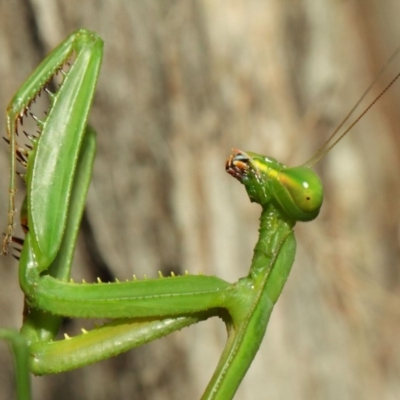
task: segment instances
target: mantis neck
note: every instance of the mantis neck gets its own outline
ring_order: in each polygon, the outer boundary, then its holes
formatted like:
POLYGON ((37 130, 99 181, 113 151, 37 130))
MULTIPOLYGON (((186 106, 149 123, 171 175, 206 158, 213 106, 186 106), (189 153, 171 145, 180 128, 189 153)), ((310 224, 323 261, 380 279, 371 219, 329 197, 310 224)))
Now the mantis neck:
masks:
POLYGON ((254 279, 258 280, 261 274, 266 279, 275 265, 278 257, 282 249, 284 242, 293 231, 295 221, 290 221, 282 217, 282 214, 278 211, 274 205, 270 204, 263 208, 260 218, 259 237, 255 247, 250 272, 250 276, 254 279))

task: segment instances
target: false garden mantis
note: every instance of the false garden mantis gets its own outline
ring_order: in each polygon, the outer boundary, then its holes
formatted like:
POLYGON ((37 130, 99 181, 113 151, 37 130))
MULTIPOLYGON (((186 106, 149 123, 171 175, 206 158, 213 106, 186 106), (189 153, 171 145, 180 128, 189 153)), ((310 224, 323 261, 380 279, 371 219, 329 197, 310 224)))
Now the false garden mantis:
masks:
POLYGON ((28 191, 21 213, 21 220, 25 233, 19 263, 20 284, 26 299, 23 325, 20 332, 0 329, 0 337, 8 341, 12 347, 15 358, 18 394, 19 399, 30 399, 29 372, 38 375, 57 373, 81 367, 115 355, 167 335, 172 332, 218 315, 225 323, 228 334, 227 342, 216 369, 203 395, 203 399, 232 399, 260 346, 273 308, 280 295, 293 263, 296 245, 293 230, 296 221, 310 221, 317 217, 322 204, 323 190, 319 178, 310 168, 338 142, 328 145, 335 133, 321 150, 304 166, 288 168, 272 158, 236 149, 226 162, 226 171, 244 185, 251 201, 261 204, 260 233, 248 275, 232 284, 216 277, 188 275, 108 283, 75 283, 70 280, 72 259, 94 158, 96 145, 95 132, 87 124, 90 109, 101 64, 103 41, 94 33, 82 29, 72 34, 48 55, 13 97, 7 110, 7 128, 11 168, 8 225, 3 245, 3 253, 7 253, 10 241, 19 242, 13 236, 16 159, 27 169, 23 176, 28 191), (33 101, 44 90, 49 94, 50 104, 47 116, 42 120, 36 119, 39 134, 25 133, 32 143, 28 148, 17 144, 17 135, 33 101), (113 321, 71 338, 54 340, 64 316, 79 318, 109 318, 113 321), (53 91, 48 84, 57 73, 64 77, 58 89, 53 91))

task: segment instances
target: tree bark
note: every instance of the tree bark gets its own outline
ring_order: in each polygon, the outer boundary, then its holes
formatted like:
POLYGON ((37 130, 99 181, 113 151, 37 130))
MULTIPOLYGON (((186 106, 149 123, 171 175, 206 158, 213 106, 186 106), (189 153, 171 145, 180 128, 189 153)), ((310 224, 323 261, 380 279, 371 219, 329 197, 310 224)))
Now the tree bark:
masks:
MULTIPOLYGON (((257 235, 259 208, 248 201, 244 189, 224 172, 224 162, 233 146, 273 156, 289 165, 303 164, 322 144, 361 95, 399 43, 399 3, 374 0, 332 1, 258 0, 222 2, 204 0, 122 1, 107 2, 64 0, 23 0, 0 3, 0 105, 5 109, 10 97, 43 57, 68 34, 81 26, 98 32, 105 42, 104 60, 90 120, 98 132, 98 153, 73 274, 75 279, 95 280, 98 275, 129 279, 131 275, 156 277, 159 270, 165 274, 189 272, 216 275, 232 282, 247 273, 257 235)), ((315 166, 325 185, 325 204, 318 220, 297 226, 298 252, 293 272, 271 319, 266 338, 235 399, 391 399, 400 389, 400 354, 397 343, 399 328, 399 216, 400 84, 395 85, 332 152, 315 166)), ((212 320, 110 360, 69 373, 33 379, 35 399, 198 399, 213 371, 224 344, 225 334, 221 321, 212 320)), ((23 298, 17 283, 17 263, 10 258, 1 258, 0 327, 20 327, 23 298)), ((6 348, 1 345, 0 398, 13 398, 12 364, 6 348)), ((5 226, 8 185, 8 158, 6 145, 1 152, 0 222, 5 226)), ((365 98, 361 111, 400 69, 400 60, 394 61, 365 98)), ((86 321, 71 322, 64 328, 73 336, 86 321)))

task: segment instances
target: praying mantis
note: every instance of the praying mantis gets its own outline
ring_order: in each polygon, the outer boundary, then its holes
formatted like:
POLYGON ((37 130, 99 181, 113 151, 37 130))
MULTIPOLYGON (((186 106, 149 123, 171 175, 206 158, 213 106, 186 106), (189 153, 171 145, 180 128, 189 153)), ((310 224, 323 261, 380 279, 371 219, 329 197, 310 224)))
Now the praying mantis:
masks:
POLYGON ((101 63, 103 42, 95 33, 82 29, 73 33, 46 58, 16 93, 7 110, 7 131, 10 148, 10 187, 8 224, 3 244, 3 253, 7 253, 10 242, 17 241, 13 235, 15 220, 15 184, 16 159, 26 168, 23 178, 27 187, 27 196, 22 209, 21 221, 25 232, 19 263, 20 284, 26 298, 23 325, 20 332, 0 329, 0 336, 11 344, 15 356, 18 399, 30 399, 29 372, 39 375, 57 373, 81 367, 115 355, 167 335, 172 332, 216 316, 224 321, 228 334, 227 343, 215 372, 203 395, 202 399, 229 399, 233 397, 260 346, 273 308, 280 295, 291 269, 296 247, 293 228, 297 221, 310 221, 317 217, 322 204, 323 192, 320 180, 310 168, 331 149, 329 142, 304 166, 289 168, 270 157, 234 149, 226 164, 226 171, 244 185, 251 201, 261 205, 260 233, 248 275, 232 284, 213 276, 184 275, 113 283, 76 283, 70 281, 73 254, 94 158, 96 143, 94 131, 87 122, 101 63), (36 121, 40 134, 25 133, 32 144, 27 148, 18 145, 16 136, 35 98, 44 90, 49 93, 50 105, 46 118, 36 121), (63 316, 75 318, 108 318, 112 321, 76 336, 54 341, 63 316), (60 87, 53 91, 47 84, 57 72, 63 76, 60 87))

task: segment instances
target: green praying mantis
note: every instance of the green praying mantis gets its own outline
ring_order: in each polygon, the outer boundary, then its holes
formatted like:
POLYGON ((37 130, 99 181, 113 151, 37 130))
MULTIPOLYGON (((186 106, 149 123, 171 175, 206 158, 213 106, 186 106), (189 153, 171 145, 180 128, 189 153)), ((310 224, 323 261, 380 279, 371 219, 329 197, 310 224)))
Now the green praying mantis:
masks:
POLYGON ((310 221, 318 216, 323 201, 323 189, 319 178, 310 168, 332 148, 352 127, 354 123, 336 140, 338 128, 314 157, 302 166, 289 168, 270 157, 234 149, 226 164, 226 171, 244 185, 251 201, 261 205, 259 236, 248 275, 231 284, 215 276, 184 275, 113 283, 76 283, 70 280, 72 260, 96 150, 96 134, 88 124, 88 118, 102 59, 103 42, 95 33, 82 29, 73 33, 48 55, 15 94, 7 109, 7 132, 10 149, 10 172, 8 224, 2 250, 5 255, 11 242, 22 247, 19 262, 20 285, 25 295, 24 320, 20 332, 0 328, 0 337, 10 343, 15 358, 18 399, 30 399, 29 373, 40 375, 58 373, 78 368, 113 356, 214 316, 220 317, 226 325, 228 338, 217 367, 203 395, 203 399, 232 399, 261 344, 273 308, 281 293, 292 266, 296 245, 293 228, 297 221, 310 221), (24 132, 31 143, 22 147, 16 140, 24 119, 36 98, 43 90, 49 94, 50 106, 44 119, 35 118, 39 133, 24 132), (73 337, 55 341, 63 317, 80 318, 104 318, 112 321, 73 337), (27 187, 27 194, 21 210, 21 223, 26 236, 22 241, 14 237, 16 177, 16 160, 24 166, 25 172, 21 175, 27 187), (57 73, 63 77, 58 89, 51 89, 49 84, 57 73))

